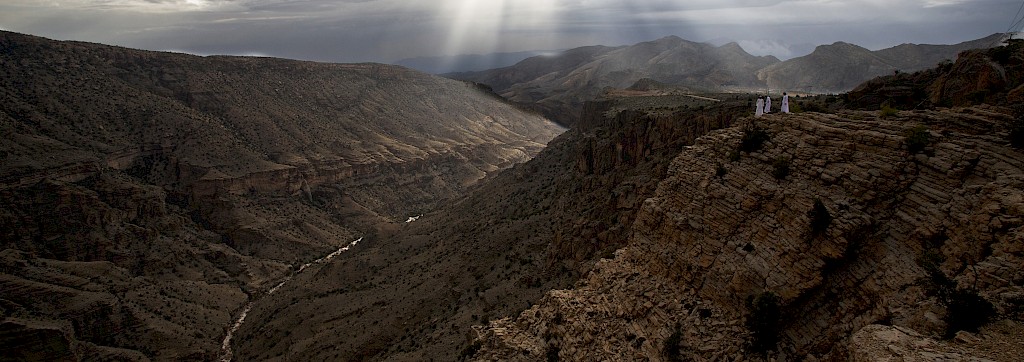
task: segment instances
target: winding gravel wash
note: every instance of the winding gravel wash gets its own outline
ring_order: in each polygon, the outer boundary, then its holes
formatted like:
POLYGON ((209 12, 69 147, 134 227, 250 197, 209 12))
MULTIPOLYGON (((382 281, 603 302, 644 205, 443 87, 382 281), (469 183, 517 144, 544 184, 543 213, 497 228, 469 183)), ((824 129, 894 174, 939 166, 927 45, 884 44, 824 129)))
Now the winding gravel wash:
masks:
MULTIPOLYGON (((303 265, 293 274, 285 278, 279 283, 269 290, 262 298, 268 297, 276 292, 283 286, 305 270, 314 265, 324 264, 353 247, 364 238, 361 237, 331 253, 312 262, 303 265)), ((230 362, 233 357, 233 352, 231 348, 231 341, 235 332, 241 327, 254 304, 257 300, 252 300, 246 304, 236 320, 225 336, 222 343, 222 354, 219 361, 224 362, 230 362)))

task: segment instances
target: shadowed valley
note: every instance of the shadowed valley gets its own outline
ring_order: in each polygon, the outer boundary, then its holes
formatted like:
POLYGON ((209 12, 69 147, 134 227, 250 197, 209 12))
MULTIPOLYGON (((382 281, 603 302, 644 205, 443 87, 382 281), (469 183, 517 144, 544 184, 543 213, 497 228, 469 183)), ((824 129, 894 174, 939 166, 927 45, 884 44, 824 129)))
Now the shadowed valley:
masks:
POLYGON ((58 358, 53 353, 90 359, 120 356, 166 359, 211 359, 217 357, 225 330, 243 303, 265 291, 301 264, 320 257, 385 224, 400 221, 460 195, 488 174, 527 160, 563 129, 536 115, 526 113, 469 84, 421 74, 400 67, 372 64, 324 64, 267 58, 209 57, 140 51, 85 43, 61 42, 6 32, 0 34, 0 126, 3 130, 2 161, 3 304, 6 345, 19 345, 18 338, 34 333, 47 343, 21 351, 25 357, 58 358))

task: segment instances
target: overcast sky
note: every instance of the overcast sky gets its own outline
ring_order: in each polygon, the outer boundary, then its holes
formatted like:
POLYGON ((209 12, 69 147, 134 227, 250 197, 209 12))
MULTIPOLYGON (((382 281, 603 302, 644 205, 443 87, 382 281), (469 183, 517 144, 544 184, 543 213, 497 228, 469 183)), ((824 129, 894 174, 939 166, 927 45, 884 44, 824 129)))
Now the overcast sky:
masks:
POLYGON ((809 52, 816 45, 847 41, 875 50, 903 43, 952 44, 1006 31, 1020 16, 1021 0, 637 0, 153 0, 0 0, 0 29, 64 40, 79 40, 146 49, 179 51, 198 54, 260 55, 332 62, 389 62, 408 57, 570 48, 587 45, 622 45, 676 35, 688 40, 721 43, 734 40, 754 55, 771 54, 783 59, 809 52))

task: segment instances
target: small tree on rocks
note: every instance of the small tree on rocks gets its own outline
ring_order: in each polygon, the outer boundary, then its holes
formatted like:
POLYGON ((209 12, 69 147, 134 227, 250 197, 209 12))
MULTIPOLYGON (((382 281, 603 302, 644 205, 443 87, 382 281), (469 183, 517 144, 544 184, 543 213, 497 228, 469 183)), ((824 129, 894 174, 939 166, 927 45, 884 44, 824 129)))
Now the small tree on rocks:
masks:
POLYGON ((812 235, 819 235, 825 232, 830 225, 832 218, 828 210, 820 199, 815 199, 813 207, 807 214, 810 220, 810 226, 812 235))
POLYGON ((780 298, 771 292, 764 292, 754 296, 748 297, 747 304, 750 314, 746 321, 747 326, 751 334, 750 348, 753 352, 764 353, 775 349, 778 343, 779 329, 779 324, 781 316, 780 303, 780 298))

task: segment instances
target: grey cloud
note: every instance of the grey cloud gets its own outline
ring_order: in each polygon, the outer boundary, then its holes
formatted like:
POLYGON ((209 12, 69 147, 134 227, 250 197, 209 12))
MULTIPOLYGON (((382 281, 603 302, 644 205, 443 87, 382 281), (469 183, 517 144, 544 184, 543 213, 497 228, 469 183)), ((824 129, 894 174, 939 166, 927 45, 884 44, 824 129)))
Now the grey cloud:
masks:
MULTIPOLYGON (((443 55, 455 18, 440 7, 450 2, 479 0, 435 0, 431 2, 391 0, 303 0, 285 1, 263 0, 207 0, 200 12, 183 0, 108 0, 104 1, 52 0, 69 6, 51 7, 34 0, 6 0, 0 3, 0 28, 61 39, 75 39, 156 50, 176 50, 207 54, 258 54, 324 61, 391 61, 407 57, 443 55), (126 5, 148 3, 160 11, 143 11, 126 5), (91 4, 100 8, 67 8, 76 4, 91 4)), ((883 1, 779 0, 702 0, 692 1, 658 0, 635 1, 607 0, 550 0, 556 9, 550 22, 516 22, 515 16, 532 16, 528 11, 512 12, 535 1, 489 0, 506 7, 499 24, 473 23, 485 28, 466 28, 473 33, 495 31, 487 38, 495 44, 478 44, 469 39, 462 52, 511 51, 563 48, 594 44, 619 45, 674 35, 695 41, 722 40, 737 41, 753 53, 776 52, 780 59, 807 51, 807 44, 827 44, 841 40, 876 49, 906 42, 925 43, 953 43, 978 38, 1005 29, 1021 2, 1014 0, 953 2, 940 6, 926 0, 883 1)))

